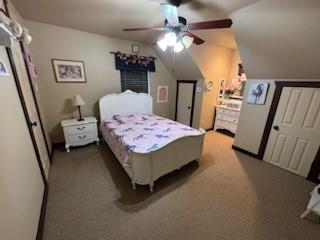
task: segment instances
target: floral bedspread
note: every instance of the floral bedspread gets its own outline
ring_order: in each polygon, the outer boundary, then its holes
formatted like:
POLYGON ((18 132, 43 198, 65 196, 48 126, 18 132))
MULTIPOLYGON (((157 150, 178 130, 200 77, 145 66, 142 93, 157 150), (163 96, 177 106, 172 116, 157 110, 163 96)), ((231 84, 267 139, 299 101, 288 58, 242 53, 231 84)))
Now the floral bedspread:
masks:
POLYGON ((101 129, 104 135, 112 144, 120 154, 124 165, 129 165, 127 154, 131 151, 138 153, 149 153, 163 147, 173 141, 186 136, 197 136, 202 134, 201 132, 193 128, 165 118, 151 114, 132 113, 128 114, 115 115, 110 119, 105 119, 101 124, 101 129))

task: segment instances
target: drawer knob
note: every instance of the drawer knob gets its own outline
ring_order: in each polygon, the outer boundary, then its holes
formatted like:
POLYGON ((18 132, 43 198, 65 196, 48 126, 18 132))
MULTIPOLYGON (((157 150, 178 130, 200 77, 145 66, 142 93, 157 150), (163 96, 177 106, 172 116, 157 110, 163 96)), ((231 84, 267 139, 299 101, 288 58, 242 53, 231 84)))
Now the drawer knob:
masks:
POLYGON ((78 127, 77 130, 81 130, 80 131, 85 129, 85 126, 81 127, 78 127))
POLYGON ((82 135, 84 136, 78 136, 79 139, 83 139, 86 138, 86 135, 82 135))

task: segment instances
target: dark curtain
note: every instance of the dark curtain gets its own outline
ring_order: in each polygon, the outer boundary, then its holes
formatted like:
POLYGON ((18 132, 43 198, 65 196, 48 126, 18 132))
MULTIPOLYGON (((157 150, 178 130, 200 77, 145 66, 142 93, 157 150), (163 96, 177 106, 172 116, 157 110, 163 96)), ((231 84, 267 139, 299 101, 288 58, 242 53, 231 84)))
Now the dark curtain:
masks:
POLYGON ((116 53, 115 56, 115 62, 116 68, 117 70, 136 71, 144 71, 155 72, 155 59, 152 57, 146 57, 134 55, 125 54, 121 53, 116 53))

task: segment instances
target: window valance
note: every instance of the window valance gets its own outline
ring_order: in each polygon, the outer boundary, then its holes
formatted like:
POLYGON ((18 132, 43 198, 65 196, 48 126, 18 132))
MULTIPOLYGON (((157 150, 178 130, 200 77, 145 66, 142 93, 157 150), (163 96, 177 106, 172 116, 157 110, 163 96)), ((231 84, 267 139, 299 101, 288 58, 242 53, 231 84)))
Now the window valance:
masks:
POLYGON ((116 69, 119 70, 144 71, 155 72, 155 58, 153 57, 140 56, 136 55, 126 54, 120 52, 116 52, 115 54, 114 52, 115 57, 115 61, 116 69))

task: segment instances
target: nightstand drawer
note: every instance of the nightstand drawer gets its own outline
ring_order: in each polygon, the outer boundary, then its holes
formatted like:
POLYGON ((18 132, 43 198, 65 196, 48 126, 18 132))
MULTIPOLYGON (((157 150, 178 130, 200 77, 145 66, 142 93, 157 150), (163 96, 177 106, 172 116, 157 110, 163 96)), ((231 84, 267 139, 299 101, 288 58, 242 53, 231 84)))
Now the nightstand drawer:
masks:
POLYGON ((97 139, 97 135, 94 131, 92 132, 93 131, 89 132, 73 135, 68 135, 66 140, 68 144, 72 145, 73 144, 77 143, 95 141, 97 139))
POLYGON ((89 132, 95 132, 96 130, 96 123, 89 123, 87 124, 82 124, 75 126, 69 126, 64 128, 65 134, 68 135, 74 135, 83 134, 89 132))

